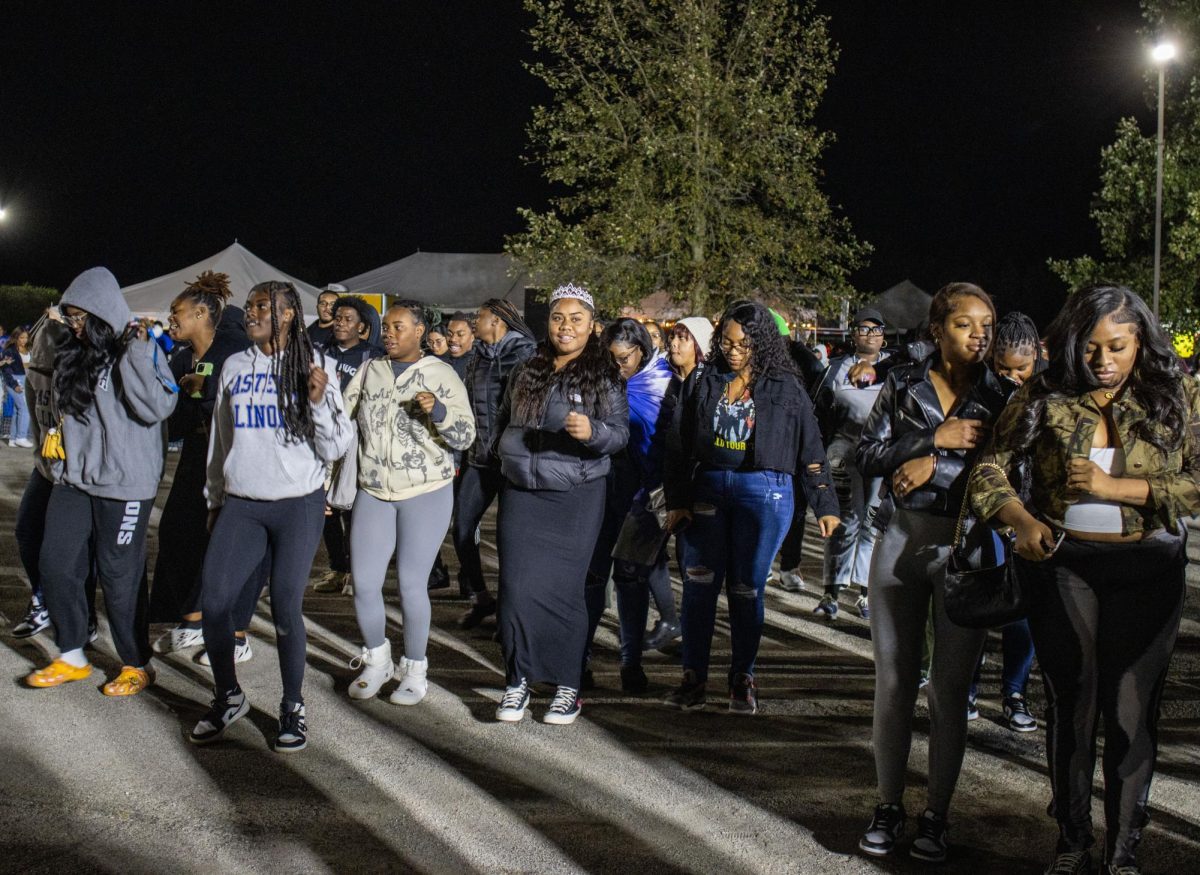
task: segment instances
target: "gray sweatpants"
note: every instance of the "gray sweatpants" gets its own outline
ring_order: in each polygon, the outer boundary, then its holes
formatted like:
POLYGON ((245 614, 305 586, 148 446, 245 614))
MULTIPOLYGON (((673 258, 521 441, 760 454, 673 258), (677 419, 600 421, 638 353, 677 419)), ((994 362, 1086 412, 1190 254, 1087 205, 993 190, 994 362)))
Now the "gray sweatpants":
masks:
POLYGON ((922 649, 932 598, 934 639, 932 668, 927 693, 930 714, 928 808, 946 816, 964 757, 967 731, 967 703, 971 681, 985 641, 986 631, 957 627, 946 615, 941 577, 954 533, 955 519, 897 508, 874 551, 870 574, 871 628, 876 675, 872 737, 880 802, 897 804, 902 801, 922 659, 922 649))
POLYGON ((449 527, 454 503, 452 481, 447 481, 445 485, 432 492, 396 502, 386 502, 360 490, 354 501, 351 534, 351 561, 356 616, 366 645, 371 648, 380 647, 386 641, 383 585, 388 565, 393 554, 396 558, 404 637, 404 655, 411 660, 425 659, 431 619, 431 610, 427 587, 429 575, 449 527))

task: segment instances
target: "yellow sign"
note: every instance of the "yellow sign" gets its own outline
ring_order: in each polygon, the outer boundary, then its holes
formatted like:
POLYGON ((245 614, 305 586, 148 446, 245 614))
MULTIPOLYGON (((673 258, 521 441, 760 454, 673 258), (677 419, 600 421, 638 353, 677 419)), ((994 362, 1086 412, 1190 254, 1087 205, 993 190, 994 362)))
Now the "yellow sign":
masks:
POLYGON ((1193 355, 1195 348, 1195 335, 1187 334, 1179 334, 1174 336, 1174 348, 1178 355, 1183 358, 1188 358, 1193 355))

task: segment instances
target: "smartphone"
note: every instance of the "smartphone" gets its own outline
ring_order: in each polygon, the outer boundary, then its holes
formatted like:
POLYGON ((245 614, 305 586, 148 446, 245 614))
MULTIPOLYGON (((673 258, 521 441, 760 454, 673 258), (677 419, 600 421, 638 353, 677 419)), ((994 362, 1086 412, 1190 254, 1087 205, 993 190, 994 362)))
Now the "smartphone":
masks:
POLYGON ((213 362, 198 362, 195 367, 194 373, 206 377, 212 376, 213 371, 213 362))
POLYGON ((1052 547, 1048 552, 1047 556, 1051 556, 1055 554, 1065 539, 1066 534, 1065 529, 1057 533, 1052 547))

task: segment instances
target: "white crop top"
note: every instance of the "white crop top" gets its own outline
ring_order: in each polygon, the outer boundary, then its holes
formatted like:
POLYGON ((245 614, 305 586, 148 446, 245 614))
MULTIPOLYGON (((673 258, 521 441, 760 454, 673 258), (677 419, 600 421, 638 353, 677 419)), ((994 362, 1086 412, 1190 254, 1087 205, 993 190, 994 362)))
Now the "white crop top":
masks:
MULTIPOLYGON (((1121 534, 1122 528, 1121 503, 1085 497, 1076 503, 1068 505, 1064 516, 1063 527, 1068 530, 1089 533, 1110 533, 1121 534)), ((1094 462, 1106 473, 1115 477, 1123 476, 1125 472, 1125 451, 1121 448, 1092 448, 1089 454, 1090 460, 1094 462)))

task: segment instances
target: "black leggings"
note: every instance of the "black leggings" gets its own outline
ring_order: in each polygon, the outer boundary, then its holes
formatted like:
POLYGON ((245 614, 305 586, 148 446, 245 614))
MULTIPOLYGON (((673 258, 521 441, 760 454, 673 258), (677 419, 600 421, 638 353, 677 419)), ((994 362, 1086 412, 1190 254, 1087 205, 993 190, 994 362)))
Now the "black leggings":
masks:
POLYGON ((460 566, 460 580, 474 593, 486 592, 486 583, 483 573, 476 533, 484 515, 503 487, 505 479, 498 469, 478 467, 467 464, 461 468, 455 484, 455 508, 452 523, 452 536, 455 550, 460 566))
POLYGON ((1146 811, 1157 751, 1157 719, 1169 662, 1179 629, 1184 597, 1185 537, 1162 532, 1141 542, 1122 544, 1088 542, 1067 538, 1054 556, 1043 564, 1020 560, 1019 568, 1033 595, 1030 624, 1047 695, 1047 748, 1053 799, 1050 812, 1060 825, 1059 852, 1088 849, 1094 842, 1090 809, 1099 717, 1105 722, 1104 776, 1107 860, 1114 865, 1132 864, 1142 828, 1149 821, 1146 811))
POLYGON ((261 586, 258 571, 265 557, 271 558, 270 585, 272 617, 275 624, 285 703, 302 703, 302 685, 305 666, 306 641, 302 610, 302 600, 323 527, 325 502, 323 489, 305 496, 271 501, 256 501, 230 496, 218 515, 204 563, 202 595, 204 635, 218 694, 238 687, 234 662, 234 606, 245 601, 244 588, 261 586))

